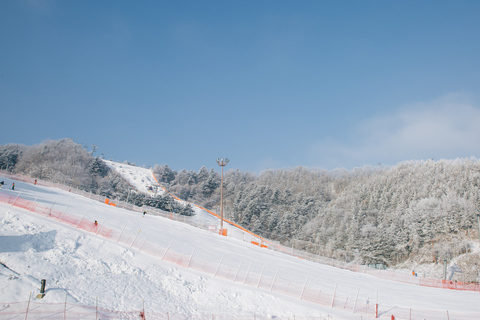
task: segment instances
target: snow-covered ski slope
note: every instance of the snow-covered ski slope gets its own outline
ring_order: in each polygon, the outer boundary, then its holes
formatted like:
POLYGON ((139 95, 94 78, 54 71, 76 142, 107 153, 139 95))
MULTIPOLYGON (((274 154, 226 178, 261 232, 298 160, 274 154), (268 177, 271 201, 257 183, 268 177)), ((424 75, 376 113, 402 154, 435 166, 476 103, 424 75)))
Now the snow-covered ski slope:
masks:
MULTIPOLYGON (((157 181, 151 169, 144 168, 116 162, 108 160, 103 160, 107 165, 121 175, 135 190, 152 195, 158 194, 162 194, 166 192, 165 188, 157 181)), ((206 225, 214 231, 219 231, 221 223, 219 217, 196 204, 190 203, 195 213, 193 216, 183 218, 199 225, 206 225)), ((253 241, 258 243, 261 245, 259 238, 246 231, 239 228, 233 224, 228 224, 229 220, 224 220, 224 229, 227 229, 228 236, 247 241, 253 241)), ((186 204, 186 202, 172 195, 175 197, 176 201, 186 204)))
POLYGON ((155 194, 156 191, 159 194, 163 194, 164 189, 160 187, 153 174, 152 170, 135 166, 129 165, 124 163, 120 163, 109 160, 103 160, 107 165, 109 167, 117 172, 137 191, 145 193, 155 194))
MULTIPOLYGON (((15 192, 9 188, 13 180, 0 176, 7 183, 0 192, 3 198, 26 199, 25 209, 0 202, 0 272, 0 319, 26 319, 25 311, 31 291, 32 297, 28 319, 55 319, 34 311, 46 307, 66 308, 67 319, 94 319, 78 312, 76 317, 67 313, 76 305, 98 306, 102 310, 122 311, 125 319, 139 319, 137 311, 145 309, 146 319, 365 319, 373 316, 375 304, 378 300, 380 317, 389 320, 392 314, 400 319, 414 319, 480 319, 479 293, 423 287, 390 281, 315 263, 269 250, 169 219, 127 211, 63 190, 17 181, 15 192), (41 279, 47 279, 47 290, 44 299, 37 298, 41 279), (99 221, 101 230, 91 228, 94 220, 99 221), (47 210, 33 209, 43 207, 47 210)), ((64 311, 57 314, 57 319, 63 319, 64 311)))

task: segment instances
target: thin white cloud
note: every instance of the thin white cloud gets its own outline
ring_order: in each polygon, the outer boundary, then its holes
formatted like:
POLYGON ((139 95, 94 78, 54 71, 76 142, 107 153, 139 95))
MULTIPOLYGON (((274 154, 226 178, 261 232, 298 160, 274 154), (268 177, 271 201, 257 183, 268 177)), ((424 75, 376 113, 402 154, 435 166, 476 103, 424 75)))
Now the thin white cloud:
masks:
POLYGON ((480 109, 476 107, 467 95, 456 93, 447 95, 430 102, 413 104, 402 108, 391 114, 362 121, 352 132, 352 143, 348 144, 331 141, 323 141, 313 146, 312 153, 317 159, 316 163, 325 167, 344 167, 349 168, 366 164, 375 165, 379 163, 394 164, 401 161, 433 158, 437 159, 444 158, 450 159, 474 156, 478 157, 480 153, 480 109))

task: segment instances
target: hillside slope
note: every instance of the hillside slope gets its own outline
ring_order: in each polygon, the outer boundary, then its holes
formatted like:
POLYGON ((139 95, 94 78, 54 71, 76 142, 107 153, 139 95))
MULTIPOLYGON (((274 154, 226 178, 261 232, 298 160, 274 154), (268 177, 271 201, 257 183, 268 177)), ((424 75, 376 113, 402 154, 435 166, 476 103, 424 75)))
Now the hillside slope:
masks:
POLYGON ((209 315, 244 316, 256 315, 257 319, 266 318, 286 319, 295 315, 297 319, 313 317, 336 319, 357 319, 373 312, 373 303, 378 299, 382 316, 386 318, 395 310, 428 310, 429 314, 480 314, 477 304, 479 293, 427 288, 384 280, 362 274, 314 263, 251 245, 233 238, 225 237, 172 220, 150 215, 144 216, 61 190, 16 181, 16 191, 6 189, 13 181, 0 176, 7 183, 0 193, 22 198, 62 213, 62 217, 84 217, 79 221, 84 225, 92 225, 94 220, 100 221, 101 230, 86 231, 53 218, 48 213, 40 214, 0 202, 0 260, 4 265, 0 270, 0 318, 17 302, 27 302, 30 292, 37 294, 41 279, 47 279, 47 292, 43 299, 32 299, 37 303, 49 304, 66 302, 94 306, 98 298, 98 305, 106 309, 126 311, 141 310, 144 302, 146 312, 161 312, 180 315, 209 315), (314 299, 326 296, 337 308, 330 308, 321 303, 306 302, 314 299))

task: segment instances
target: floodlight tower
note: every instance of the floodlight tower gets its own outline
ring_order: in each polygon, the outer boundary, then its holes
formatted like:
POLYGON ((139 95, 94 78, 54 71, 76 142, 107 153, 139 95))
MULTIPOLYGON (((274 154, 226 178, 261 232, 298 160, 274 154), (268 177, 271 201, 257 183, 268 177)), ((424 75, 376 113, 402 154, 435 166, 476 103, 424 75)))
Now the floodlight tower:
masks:
POLYGON ((216 160, 218 164, 221 168, 221 217, 220 234, 224 235, 223 230, 223 222, 224 218, 223 211, 223 169, 227 164, 229 161, 229 159, 227 158, 217 158, 217 160, 216 160))

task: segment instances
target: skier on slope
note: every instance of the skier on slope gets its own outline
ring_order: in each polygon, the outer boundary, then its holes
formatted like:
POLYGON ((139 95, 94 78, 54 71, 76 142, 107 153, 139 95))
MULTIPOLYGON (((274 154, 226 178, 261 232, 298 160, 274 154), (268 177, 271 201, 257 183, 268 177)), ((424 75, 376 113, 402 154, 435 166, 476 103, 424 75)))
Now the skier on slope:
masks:
POLYGON ((12 186, 12 190, 16 189, 15 188, 15 183, 13 183, 12 186))

